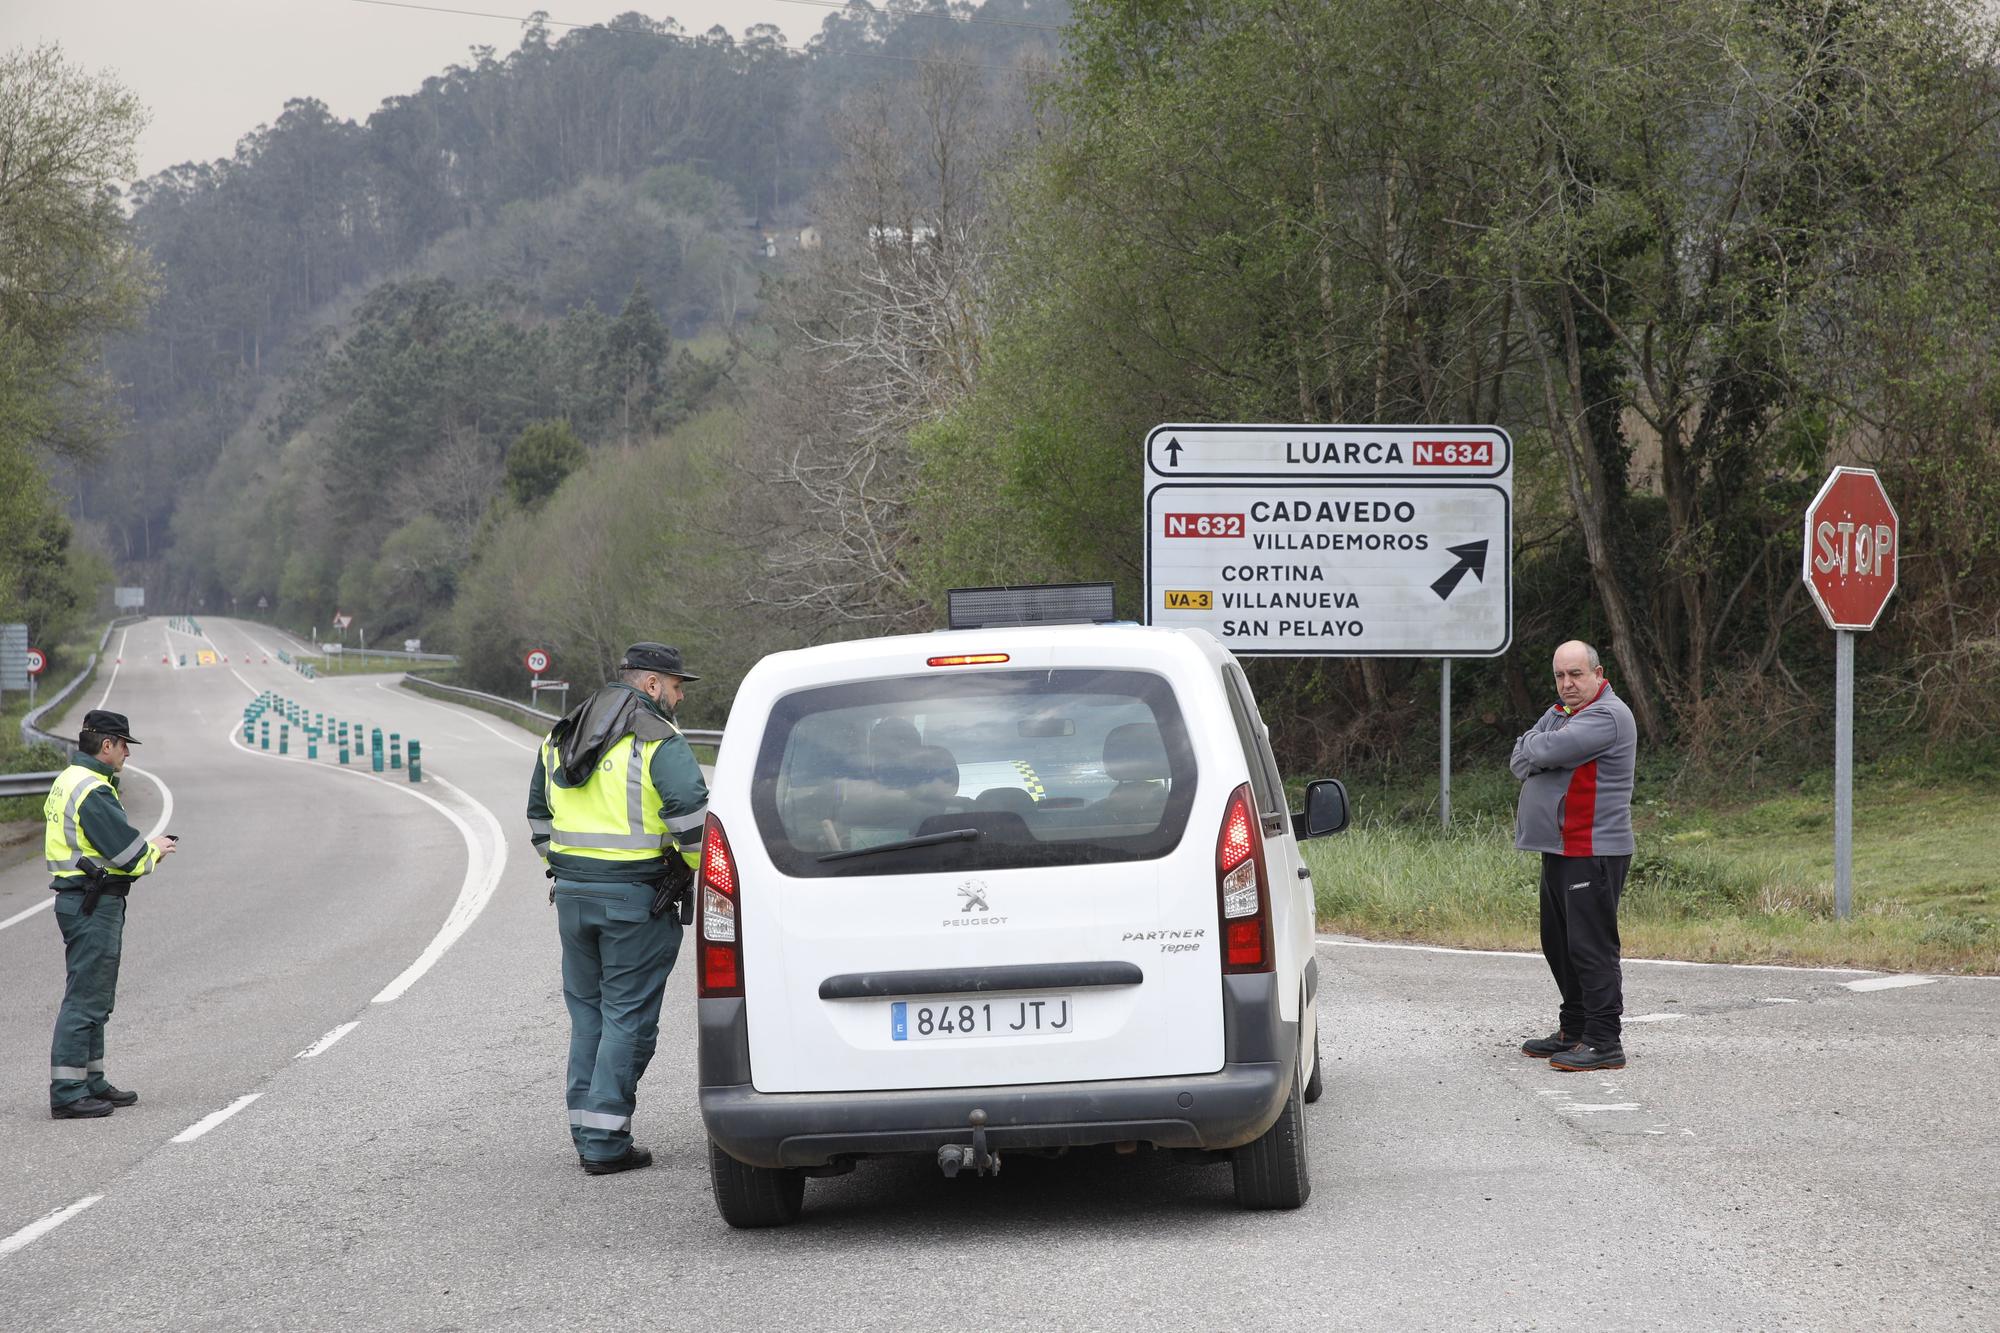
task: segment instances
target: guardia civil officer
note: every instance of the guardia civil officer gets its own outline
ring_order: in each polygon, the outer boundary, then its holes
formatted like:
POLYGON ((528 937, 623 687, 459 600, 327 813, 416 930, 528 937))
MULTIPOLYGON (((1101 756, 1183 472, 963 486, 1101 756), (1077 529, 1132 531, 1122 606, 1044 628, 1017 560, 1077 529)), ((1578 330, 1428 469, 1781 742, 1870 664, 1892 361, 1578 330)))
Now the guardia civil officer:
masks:
POLYGON ((544 740, 530 784, 527 812, 532 841, 546 862, 560 927, 564 992, 571 1023, 567 1097, 572 1138, 585 1172, 598 1176, 648 1166, 653 1153, 631 1141, 637 1086, 656 1048, 664 987, 681 945, 683 920, 691 919, 693 871, 698 862, 709 794, 694 756, 672 717, 690 680, 677 648, 645 641, 627 648, 615 679, 565 715, 544 740))
POLYGON ((121 956, 127 896, 134 882, 176 850, 171 836, 148 840, 129 823, 119 798, 119 776, 135 743, 126 715, 96 709, 86 713, 76 752, 56 779, 45 802, 45 855, 56 897, 54 913, 65 944, 67 980, 51 1043, 50 1115, 57 1119, 99 1118, 138 1101, 138 1093, 112 1086, 105 1074, 105 1027, 113 1009, 121 956))
POLYGON ((1559 701, 1516 741, 1510 767, 1522 784, 1517 811, 1516 848, 1541 853, 1540 918, 1543 951, 1561 995, 1557 1031, 1522 1044, 1523 1054, 1550 1060, 1551 1069, 1573 1072, 1623 1068, 1627 1062, 1621 1043, 1622 981, 1617 912, 1635 846, 1631 817, 1637 742, 1633 714, 1606 681, 1598 652, 1588 644, 1570 640, 1556 649, 1552 663, 1559 701))

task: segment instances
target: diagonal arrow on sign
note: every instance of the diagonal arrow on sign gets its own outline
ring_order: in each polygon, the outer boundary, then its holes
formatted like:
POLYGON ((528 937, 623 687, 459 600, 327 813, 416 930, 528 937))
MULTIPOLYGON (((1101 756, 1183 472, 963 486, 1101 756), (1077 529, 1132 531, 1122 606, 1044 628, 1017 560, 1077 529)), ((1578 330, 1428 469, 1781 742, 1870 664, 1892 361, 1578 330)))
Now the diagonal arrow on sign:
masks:
POLYGON ((1458 557, 1458 562, 1430 585, 1441 600, 1448 599, 1468 571, 1483 583, 1489 541, 1483 539, 1448 548, 1449 553, 1458 557))

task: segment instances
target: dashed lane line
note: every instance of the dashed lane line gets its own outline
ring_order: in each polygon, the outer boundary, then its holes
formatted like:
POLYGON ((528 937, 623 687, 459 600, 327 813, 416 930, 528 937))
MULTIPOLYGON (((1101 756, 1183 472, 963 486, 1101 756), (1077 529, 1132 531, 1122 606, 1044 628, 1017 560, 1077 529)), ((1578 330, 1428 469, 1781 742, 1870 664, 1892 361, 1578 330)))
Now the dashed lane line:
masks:
POLYGON ((238 1098, 226 1107, 210 1114, 173 1137, 169 1142, 179 1144, 193 1142, 221 1124, 259 1098, 262 1093, 250 1093, 238 1098))
POLYGON ((20 1229, 0 1242, 0 1256, 4 1256, 24 1247, 90 1207, 103 1198, 102 1193, 83 1198, 40 1219, 20 1229))
POLYGON ((358 1019, 338 1025, 323 1036, 311 1046, 297 1053, 294 1059, 312 1059, 323 1053, 343 1037, 360 1025, 358 1019))

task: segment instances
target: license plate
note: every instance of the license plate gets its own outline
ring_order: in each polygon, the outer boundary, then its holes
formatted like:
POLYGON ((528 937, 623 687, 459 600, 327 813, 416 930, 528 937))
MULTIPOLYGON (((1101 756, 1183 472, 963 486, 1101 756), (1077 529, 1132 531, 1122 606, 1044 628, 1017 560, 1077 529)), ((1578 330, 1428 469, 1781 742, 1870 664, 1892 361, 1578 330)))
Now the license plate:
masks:
POLYGON ((917 1002, 893 1002, 890 1007, 892 1040, 903 1041, 972 1037, 1061 1035, 1074 1031, 1074 997, 1055 995, 1030 997, 966 998, 917 1002))

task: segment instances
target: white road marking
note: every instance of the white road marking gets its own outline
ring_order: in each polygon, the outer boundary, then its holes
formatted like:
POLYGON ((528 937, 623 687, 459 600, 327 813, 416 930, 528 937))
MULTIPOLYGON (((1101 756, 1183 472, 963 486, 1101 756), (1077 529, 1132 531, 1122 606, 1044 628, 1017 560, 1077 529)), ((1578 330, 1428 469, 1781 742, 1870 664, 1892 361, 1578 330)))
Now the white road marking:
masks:
MULTIPOLYGON (((1401 950, 1454 955, 1504 957, 1543 961, 1542 954, 1525 951, 1483 950, 1394 942, 1355 940, 1316 935, 1316 943, 1320 946, 1365 949, 1401 950)), ((1706 962, 1702 961, 1625 957, 1621 960, 1624 965, 1651 965, 1673 967, 1716 967, 1746 970, 1770 970, 1786 972, 1868 974, 1872 969, 1835 967, 1806 967, 1790 965, 1706 962)))
POLYGON ((296 1054, 295 1059, 310 1059, 322 1054, 340 1039, 359 1026, 359 1020, 343 1023, 331 1030, 311 1046, 296 1054))
POLYGON ((120 643, 112 671, 104 692, 96 706, 100 709, 104 708, 114 686, 122 663, 122 657, 129 634, 129 628, 121 631, 120 643))
POLYGON ((171 1143, 187 1143, 198 1139, 259 1098, 263 1094, 251 1093, 238 1098, 228 1106, 205 1117, 171 1139, 171 1143))
POLYGON ((1936 979, 1928 976, 1920 975, 1889 975, 1842 983, 1844 987, 1857 992, 1901 988, 1933 984, 1936 979))
POLYGON ((1801 1002, 1795 998, 1779 997, 1760 997, 1759 1002, 1775 1004, 1796 1004, 1801 1002))
POLYGON ((1600 1112, 1629 1112, 1641 1110, 1641 1104, 1636 1102, 1606 1103, 1582 1103, 1572 1102, 1557 1108, 1561 1114, 1584 1114, 1600 1112))
POLYGON ((472 710, 460 708, 442 702, 429 699, 385 682, 378 682, 376 688, 392 691, 429 705, 443 709, 464 720, 471 722, 511 745, 531 752, 537 750, 537 746, 515 737, 504 734, 470 714, 472 710))
POLYGON ((50 894, 30 907, 4 920, 0 920, 0 930, 4 930, 41 911, 51 908, 54 902, 54 895, 50 894))
POLYGON ((0 1241, 0 1257, 22 1248, 56 1228, 102 1199, 104 1195, 98 1194, 85 1197, 32 1223, 0 1241))
POLYGON ((1664 1012, 1658 1013, 1627 1017, 1621 1020, 1625 1023, 1646 1023, 1679 1021, 1688 1018, 1687 1014, 1664 1012))
POLYGON ((436 936, 413 963, 371 1000, 375 1004, 393 1002, 426 973, 482 912, 496 888, 507 860, 507 848, 500 824, 488 808, 434 773, 430 779, 466 802, 484 819, 494 852, 488 864, 482 868, 474 833, 457 814, 438 803, 437 807, 459 828, 468 848, 468 866, 458 897, 436 936))
POLYGON ((467 851, 467 868, 456 900, 435 936, 412 964, 372 999, 374 1003, 391 1003, 426 973, 484 910, 498 884, 507 860, 507 848, 499 822, 487 807, 435 773, 428 774, 425 782, 434 783, 477 813, 490 835, 490 854, 462 815, 409 784, 351 768, 333 767, 297 756, 281 756, 253 748, 241 741, 241 721, 232 722, 226 734, 230 746, 254 757, 285 763, 304 764, 318 772, 335 773, 378 783, 430 806, 444 816, 460 833, 467 851))

